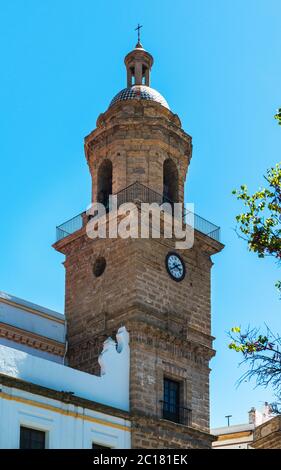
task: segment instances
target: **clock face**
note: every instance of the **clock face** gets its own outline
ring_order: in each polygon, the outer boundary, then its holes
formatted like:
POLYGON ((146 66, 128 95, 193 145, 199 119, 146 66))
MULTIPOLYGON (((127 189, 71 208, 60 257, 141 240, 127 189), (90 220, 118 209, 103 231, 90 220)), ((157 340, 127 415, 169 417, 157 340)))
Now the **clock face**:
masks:
POLYGON ((180 256, 177 253, 171 252, 167 254, 166 259, 166 267, 169 274, 174 280, 179 282, 180 281, 184 279, 185 275, 185 266, 184 262, 180 256))

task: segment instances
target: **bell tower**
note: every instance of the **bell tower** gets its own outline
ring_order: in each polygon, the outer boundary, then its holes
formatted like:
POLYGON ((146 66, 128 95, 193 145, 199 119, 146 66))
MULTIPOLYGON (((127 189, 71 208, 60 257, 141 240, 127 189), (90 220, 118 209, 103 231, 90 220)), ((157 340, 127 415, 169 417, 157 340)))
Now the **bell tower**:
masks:
MULTIPOLYGON (((211 256, 220 251, 223 247, 219 240, 219 228, 198 216, 194 218, 195 234, 192 248, 179 250, 175 248, 175 240, 164 236, 162 230, 159 238, 88 238, 86 228, 89 217, 84 213, 58 227, 55 249, 64 254, 66 275, 65 308, 69 337, 68 360, 70 366, 92 373, 97 373, 97 356, 103 339, 116 333, 119 327, 125 325, 130 335, 130 414, 132 422, 132 448, 209 448, 213 439, 209 433, 209 362, 214 353, 212 347, 211 320, 210 275, 212 265, 211 256)), ((85 139, 85 153, 92 179, 92 202, 102 202, 107 210, 104 223, 108 224, 111 215, 109 196, 115 194, 119 203, 125 202, 172 203, 184 201, 184 185, 192 152, 191 137, 182 129, 179 117, 171 111, 167 102, 156 90, 149 86, 153 58, 138 41, 137 45, 125 58, 128 85, 114 97, 106 111, 98 117, 96 128, 85 139)))

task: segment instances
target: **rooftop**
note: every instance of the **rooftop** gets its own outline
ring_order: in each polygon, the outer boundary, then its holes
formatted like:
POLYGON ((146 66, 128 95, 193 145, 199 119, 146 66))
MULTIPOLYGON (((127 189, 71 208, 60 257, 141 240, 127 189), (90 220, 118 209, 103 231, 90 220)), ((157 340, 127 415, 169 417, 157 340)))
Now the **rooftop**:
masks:
POLYGON ((156 102, 169 109, 169 105, 163 96, 156 90, 150 87, 150 76, 151 70, 154 60, 151 54, 144 49, 139 40, 136 46, 131 52, 129 52, 126 56, 124 61, 125 63, 127 74, 127 87, 118 92, 111 102, 109 107, 113 106, 116 102, 131 100, 147 100, 156 102))
POLYGON ((7 293, 0 291, 0 303, 3 302, 16 305, 25 309, 31 310, 35 313, 40 313, 62 320, 64 320, 64 315, 60 313, 39 305, 28 301, 17 297, 7 293))
POLYGON ((150 87, 143 85, 133 85, 122 90, 114 97, 110 103, 109 107, 113 106, 116 102, 131 100, 145 100, 157 102, 168 109, 170 109, 168 104, 164 97, 160 93, 154 89, 150 87))

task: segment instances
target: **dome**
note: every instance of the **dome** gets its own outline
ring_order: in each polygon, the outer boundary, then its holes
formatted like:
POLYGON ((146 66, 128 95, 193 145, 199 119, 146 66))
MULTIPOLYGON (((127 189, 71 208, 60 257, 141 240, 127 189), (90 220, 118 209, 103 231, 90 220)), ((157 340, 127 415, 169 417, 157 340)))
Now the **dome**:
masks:
POLYGON ((157 102, 166 108, 170 109, 168 104, 164 97, 160 93, 154 89, 150 87, 143 85, 134 85, 124 89, 119 92, 112 100, 109 106, 110 107, 116 103, 116 102, 130 100, 134 99, 139 100, 147 100, 157 102))

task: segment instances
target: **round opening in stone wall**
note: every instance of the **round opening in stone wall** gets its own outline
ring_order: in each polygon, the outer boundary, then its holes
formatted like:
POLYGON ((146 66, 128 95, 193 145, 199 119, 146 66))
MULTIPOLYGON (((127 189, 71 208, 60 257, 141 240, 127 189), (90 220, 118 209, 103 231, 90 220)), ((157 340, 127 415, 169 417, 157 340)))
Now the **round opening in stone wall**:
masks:
POLYGON ((98 257, 95 262, 93 268, 93 273, 95 277, 98 277, 102 275, 106 267, 106 261, 104 257, 98 257))

